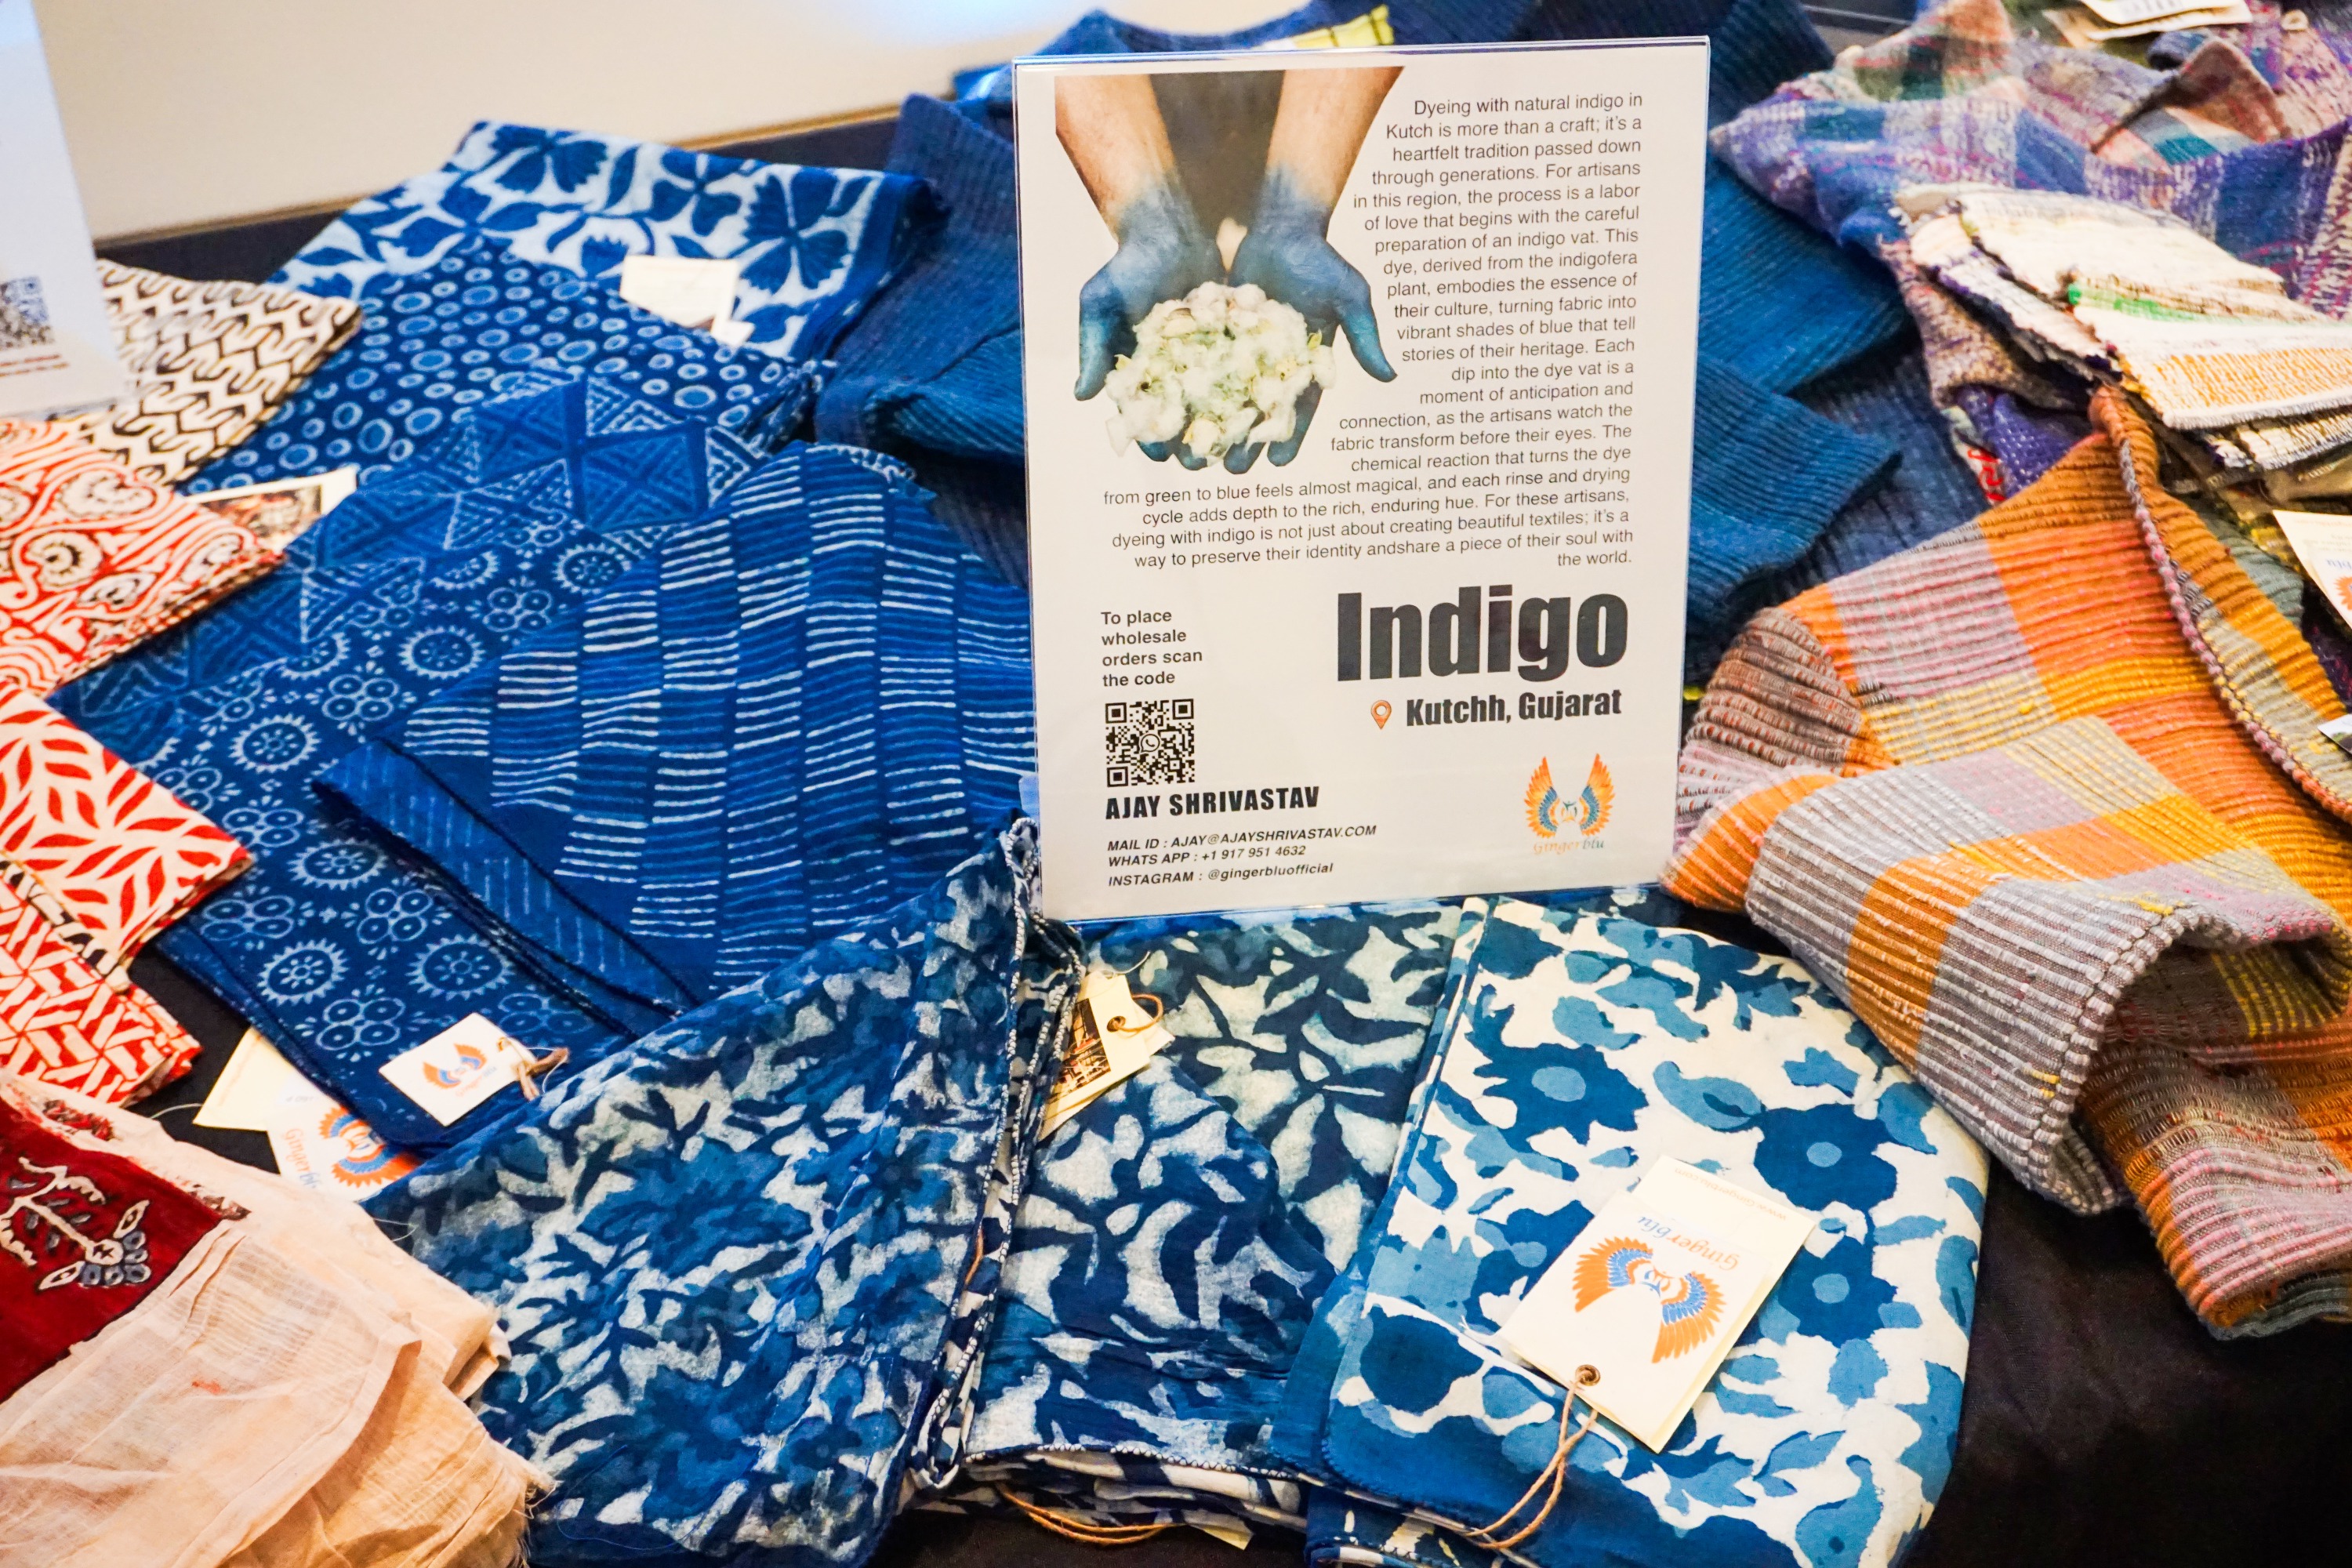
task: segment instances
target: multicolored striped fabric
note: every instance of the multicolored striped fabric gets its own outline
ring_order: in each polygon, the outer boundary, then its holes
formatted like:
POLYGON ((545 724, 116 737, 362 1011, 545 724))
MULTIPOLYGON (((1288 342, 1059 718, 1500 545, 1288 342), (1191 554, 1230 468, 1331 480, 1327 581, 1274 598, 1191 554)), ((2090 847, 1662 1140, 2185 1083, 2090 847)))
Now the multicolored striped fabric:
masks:
POLYGON ((2315 730, 2345 710, 2307 645, 2210 528, 2158 485, 2155 437, 2113 392, 2092 405, 2099 433, 2019 496, 1968 525, 1759 615, 1734 646, 1699 707, 1681 763, 1682 841, 1666 882, 1682 898, 1748 913, 1790 943, 1946 1104, 2033 1188, 2084 1210, 2136 1199, 2189 1303, 2217 1333, 2259 1333, 2352 1310, 2352 1142, 2340 1108, 2352 1091, 2352 1030, 2342 921, 2352 912, 2352 763, 2315 730))

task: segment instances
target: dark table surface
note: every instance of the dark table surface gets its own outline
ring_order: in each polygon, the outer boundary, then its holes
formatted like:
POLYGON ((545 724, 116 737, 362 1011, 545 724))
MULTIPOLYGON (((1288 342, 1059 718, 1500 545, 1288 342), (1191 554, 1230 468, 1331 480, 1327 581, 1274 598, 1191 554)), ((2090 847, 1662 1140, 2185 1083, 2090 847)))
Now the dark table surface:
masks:
MULTIPOLYGON (((1996 1168, 1989 1196, 1973 1339, 1955 1466, 1932 1523, 1905 1559, 1905 1568, 2029 1568, 2073 1564, 2192 1565, 2352 1561, 2351 1530, 2334 1518, 2334 1504, 2352 1493, 2352 1329, 2315 1324, 2263 1342, 2214 1341, 2180 1301, 2142 1224, 2130 1212, 2082 1219, 2027 1193, 1996 1168)), ((141 1106, 176 1133, 251 1164, 271 1164, 261 1135, 194 1128, 191 1121, 243 1026, 241 1019, 157 954, 136 961, 131 974, 206 1047, 194 1072, 141 1106)), ((897 1523, 876 1561, 886 1568, 1020 1568, 1089 1562, 1106 1550, 1065 1541, 1024 1521, 911 1513, 897 1523)), ((112 259, 194 278, 264 279, 329 220, 287 217, 104 249, 112 259)), ((881 167, 895 122, 885 118, 712 149, 779 162, 881 167)), ((1181 1531, 1115 1550, 1121 1568, 1217 1568, 1298 1560, 1296 1538, 1265 1532, 1244 1552, 1195 1532, 1181 1531)))

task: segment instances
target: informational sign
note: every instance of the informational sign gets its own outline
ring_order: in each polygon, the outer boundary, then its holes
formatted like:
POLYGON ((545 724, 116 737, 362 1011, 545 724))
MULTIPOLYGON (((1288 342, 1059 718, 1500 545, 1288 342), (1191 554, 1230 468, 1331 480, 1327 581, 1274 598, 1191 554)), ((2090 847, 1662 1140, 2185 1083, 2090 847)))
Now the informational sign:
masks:
POLYGON ((1323 50, 1022 62, 1015 69, 1031 549, 1046 909, 1072 920, 1648 880, 1669 852, 1680 690, 1708 51, 1696 39, 1624 44, 1323 50))
POLYGON ((0 0, 0 416, 49 414, 108 403, 122 395, 128 384, 115 354, 91 247, 30 0, 0 0))

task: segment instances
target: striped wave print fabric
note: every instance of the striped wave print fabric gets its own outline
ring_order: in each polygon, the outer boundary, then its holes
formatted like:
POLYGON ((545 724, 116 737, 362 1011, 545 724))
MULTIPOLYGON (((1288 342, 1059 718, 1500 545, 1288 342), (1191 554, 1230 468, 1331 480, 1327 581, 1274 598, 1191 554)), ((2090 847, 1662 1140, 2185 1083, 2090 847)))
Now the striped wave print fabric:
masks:
POLYGON ((2352 1310, 2352 984, 2345 922, 2352 914, 2352 767, 2315 730, 2344 710, 2307 645, 2196 515, 2158 488, 2151 431, 2111 392, 2092 405, 2099 432, 2016 498, 1961 528, 1804 595, 1751 622, 1709 687, 1684 749, 1681 838, 1666 885, 1682 898, 1748 913, 1791 944, 1939 1099, 2030 1186, 2082 1210, 2137 1201, 2189 1302, 2217 1333, 2262 1333, 2352 1310))
POLYGON ((677 530, 583 607, 387 729, 327 773, 320 785, 437 867, 494 937, 673 1011, 699 1005, 926 889, 1003 825, 1034 753, 1025 598, 955 542, 896 461, 844 447, 794 446, 745 478, 720 507, 677 530))

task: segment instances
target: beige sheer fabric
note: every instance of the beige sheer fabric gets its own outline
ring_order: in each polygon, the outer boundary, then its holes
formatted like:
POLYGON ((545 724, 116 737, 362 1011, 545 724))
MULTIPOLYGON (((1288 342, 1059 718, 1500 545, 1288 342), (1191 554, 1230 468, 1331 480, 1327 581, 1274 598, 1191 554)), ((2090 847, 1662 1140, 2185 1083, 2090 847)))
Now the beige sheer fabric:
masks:
POLYGON ((74 1142, 136 1161, 229 1215, 148 1299, 0 1404, 0 1568, 505 1568, 517 1561, 529 1500, 545 1478, 488 1436, 462 1400, 495 1367, 498 1344, 489 1312, 395 1248, 357 1208, 173 1141, 149 1121, 26 1079, 0 1075, 0 1090, 74 1142))

